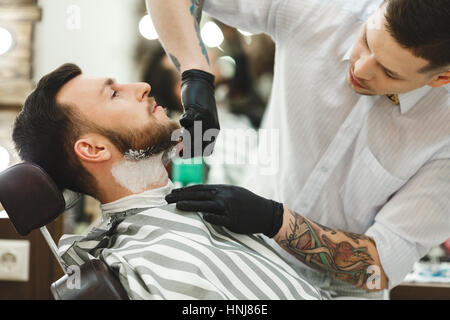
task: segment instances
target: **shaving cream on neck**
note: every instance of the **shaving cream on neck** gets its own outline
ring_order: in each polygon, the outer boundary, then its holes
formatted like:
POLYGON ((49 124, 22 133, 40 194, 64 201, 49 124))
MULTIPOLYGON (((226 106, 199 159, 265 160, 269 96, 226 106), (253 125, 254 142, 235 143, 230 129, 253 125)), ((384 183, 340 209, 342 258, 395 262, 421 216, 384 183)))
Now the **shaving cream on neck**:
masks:
POLYGON ((112 176, 118 184, 134 193, 139 193, 144 191, 153 186, 159 186, 165 182, 168 177, 168 175, 163 163, 162 159, 164 152, 138 160, 132 160, 126 157, 114 164, 111 169, 112 176))

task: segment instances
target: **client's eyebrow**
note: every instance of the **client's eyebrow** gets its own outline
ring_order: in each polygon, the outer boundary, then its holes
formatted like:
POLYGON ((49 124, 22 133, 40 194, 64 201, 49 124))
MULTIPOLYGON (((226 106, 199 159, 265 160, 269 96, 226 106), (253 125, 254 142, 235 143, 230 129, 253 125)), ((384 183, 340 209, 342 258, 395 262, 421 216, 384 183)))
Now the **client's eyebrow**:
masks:
POLYGON ((106 88, 107 87, 112 85, 116 82, 115 79, 111 78, 107 78, 104 82, 102 86, 100 91, 100 95, 103 95, 103 93, 106 88))

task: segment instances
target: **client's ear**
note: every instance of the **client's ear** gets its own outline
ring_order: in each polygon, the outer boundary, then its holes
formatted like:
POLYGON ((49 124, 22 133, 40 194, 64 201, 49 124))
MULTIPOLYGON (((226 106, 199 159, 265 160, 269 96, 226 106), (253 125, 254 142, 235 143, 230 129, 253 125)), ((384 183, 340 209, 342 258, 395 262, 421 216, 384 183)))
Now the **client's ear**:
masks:
POLYGON ((77 140, 74 146, 74 150, 76 154, 81 160, 89 162, 99 162, 108 161, 111 157, 111 153, 106 144, 104 140, 99 137, 93 136, 86 136, 77 140))
POLYGON ((450 83, 450 71, 448 71, 438 75, 429 83, 427 84, 431 87, 437 88, 447 84, 450 83))

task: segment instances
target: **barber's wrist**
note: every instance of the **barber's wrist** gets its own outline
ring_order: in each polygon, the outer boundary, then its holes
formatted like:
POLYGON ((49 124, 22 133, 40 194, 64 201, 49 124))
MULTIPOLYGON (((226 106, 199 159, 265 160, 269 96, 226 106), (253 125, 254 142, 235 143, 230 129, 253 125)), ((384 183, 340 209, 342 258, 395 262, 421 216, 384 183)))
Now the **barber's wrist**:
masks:
POLYGON ((282 237, 286 234, 286 230, 289 230, 289 226, 290 220, 292 216, 288 208, 284 206, 283 207, 283 215, 282 224, 278 231, 272 238, 277 242, 278 242, 278 240, 284 238, 282 237))
POLYGON ((212 85, 213 86, 214 86, 214 82, 215 76, 211 73, 203 70, 197 69, 190 69, 182 72, 181 79, 181 80, 183 84, 186 80, 193 79, 201 79, 206 81, 212 85))
POLYGON ((183 73, 184 71, 193 70, 191 69, 201 70, 212 74, 212 70, 211 66, 206 63, 206 61, 203 63, 191 63, 185 64, 180 66, 180 73, 183 73))
POLYGON ((213 73, 211 66, 208 64, 204 58, 202 58, 201 61, 192 61, 191 59, 187 59, 187 61, 183 61, 181 64, 180 69, 180 73, 182 73, 185 71, 194 69, 201 70, 202 70, 209 73, 213 73), (187 62, 188 63, 183 63, 185 62, 187 62))
POLYGON ((264 233, 267 237, 272 238, 276 235, 277 235, 281 228, 283 224, 284 211, 284 207, 283 204, 272 200, 269 200, 272 202, 273 210, 272 221, 270 230, 264 233))

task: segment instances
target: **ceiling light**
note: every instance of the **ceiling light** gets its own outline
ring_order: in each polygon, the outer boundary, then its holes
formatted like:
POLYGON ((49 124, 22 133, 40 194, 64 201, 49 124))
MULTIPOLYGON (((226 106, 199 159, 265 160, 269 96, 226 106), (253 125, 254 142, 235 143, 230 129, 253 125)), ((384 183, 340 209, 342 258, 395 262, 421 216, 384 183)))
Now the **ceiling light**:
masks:
POLYGON ((223 56, 218 59, 217 64, 221 73, 223 77, 227 78, 231 78, 234 76, 236 68, 236 63, 234 59, 230 56, 223 56))
POLYGON ((151 19, 150 14, 149 16, 148 14, 141 18, 141 19, 139 23, 139 30, 142 36, 146 38, 146 39, 153 40, 158 39, 158 35, 151 19))
POLYGON ((207 22, 207 24, 206 22, 201 31, 201 35, 202 39, 206 46, 211 47, 211 48, 220 46, 224 40, 224 36, 221 30, 217 25, 217 24, 211 21, 207 22))
POLYGON ((0 27, 0 55, 4 54, 5 53, 10 50, 13 44, 13 37, 10 31, 2 27, 0 27))

